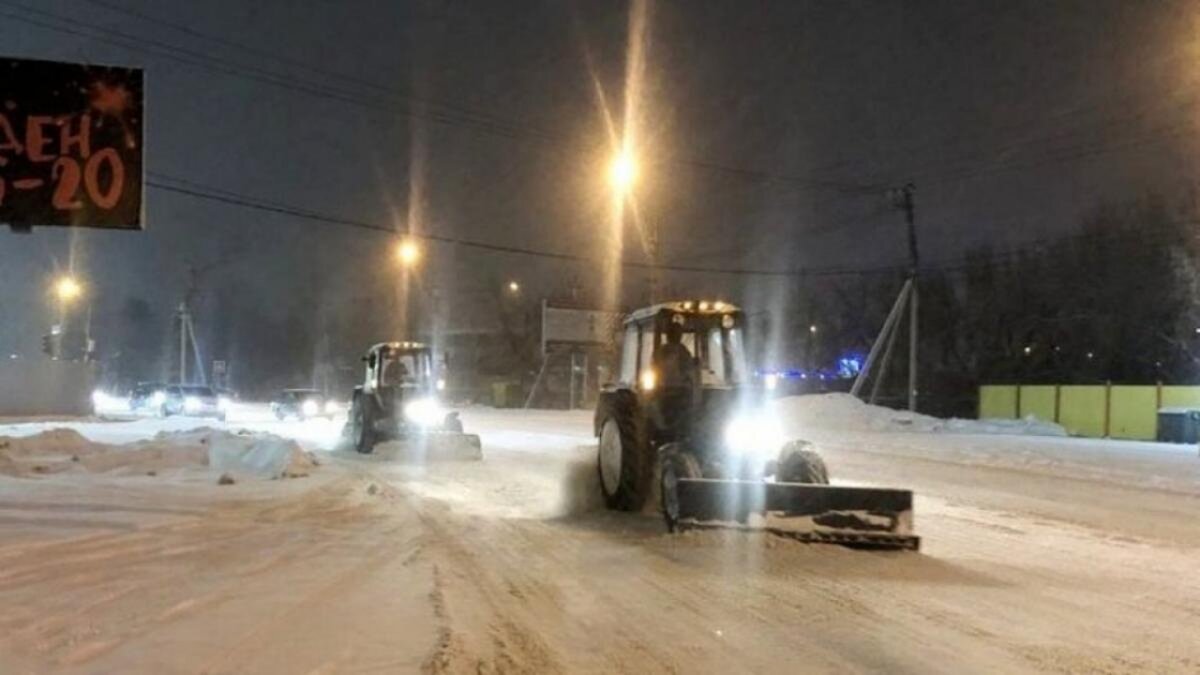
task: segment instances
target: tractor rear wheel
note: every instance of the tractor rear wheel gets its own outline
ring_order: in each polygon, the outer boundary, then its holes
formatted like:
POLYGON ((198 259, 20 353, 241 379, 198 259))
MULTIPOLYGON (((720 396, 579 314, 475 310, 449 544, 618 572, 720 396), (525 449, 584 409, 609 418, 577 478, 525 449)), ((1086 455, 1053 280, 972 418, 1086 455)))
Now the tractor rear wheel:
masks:
POLYGON ((780 482, 785 482, 829 485, 828 471, 824 461, 809 442, 801 440, 794 440, 787 443, 781 451, 777 465, 776 480, 780 482))
POLYGON ((640 434, 635 410, 629 406, 611 406, 600 426, 598 457, 598 469, 602 493, 609 509, 635 511, 641 508, 646 498, 648 484, 647 471, 649 449, 640 434))

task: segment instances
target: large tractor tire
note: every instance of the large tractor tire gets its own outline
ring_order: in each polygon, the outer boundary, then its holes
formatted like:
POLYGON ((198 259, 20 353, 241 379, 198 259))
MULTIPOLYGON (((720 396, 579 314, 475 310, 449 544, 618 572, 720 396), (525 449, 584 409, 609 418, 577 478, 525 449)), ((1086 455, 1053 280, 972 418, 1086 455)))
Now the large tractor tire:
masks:
POLYGON ((351 440, 357 452, 361 454, 369 454, 373 452, 376 441, 374 426, 374 405, 366 396, 355 396, 350 414, 351 440))
POLYGON ((650 448, 634 401, 616 399, 602 402, 603 409, 599 425, 598 466, 601 491, 609 509, 626 511, 636 511, 641 509, 649 490, 653 461, 649 458, 650 448))
POLYGON ((672 443, 664 446, 661 451, 662 463, 662 468, 660 480, 660 487, 662 511, 668 530, 673 533, 678 530, 679 510, 678 497, 676 486, 679 479, 684 478, 702 478, 702 469, 700 463, 693 454, 680 450, 677 444, 672 443))
POLYGON ((828 471, 824 461, 809 442, 801 440, 794 440, 787 443, 781 451, 777 466, 776 481, 785 482, 825 485, 829 484, 828 471))

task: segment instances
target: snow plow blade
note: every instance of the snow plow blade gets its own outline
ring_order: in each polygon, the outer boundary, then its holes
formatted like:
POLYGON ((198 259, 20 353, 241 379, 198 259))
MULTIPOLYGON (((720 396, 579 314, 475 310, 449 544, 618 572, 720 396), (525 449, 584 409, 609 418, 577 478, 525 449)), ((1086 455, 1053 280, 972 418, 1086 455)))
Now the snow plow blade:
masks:
POLYGON ((900 489, 848 487, 795 483, 680 478, 676 483, 674 503, 668 507, 667 520, 672 529, 707 528, 731 528, 769 532, 807 542, 832 543, 864 548, 919 550, 919 537, 913 534, 912 491, 900 489))
POLYGON ((483 459, 480 438, 477 434, 455 433, 447 432, 425 434, 404 439, 386 441, 377 445, 374 454, 382 458, 418 463, 434 461, 448 461, 461 460, 470 461, 483 459))

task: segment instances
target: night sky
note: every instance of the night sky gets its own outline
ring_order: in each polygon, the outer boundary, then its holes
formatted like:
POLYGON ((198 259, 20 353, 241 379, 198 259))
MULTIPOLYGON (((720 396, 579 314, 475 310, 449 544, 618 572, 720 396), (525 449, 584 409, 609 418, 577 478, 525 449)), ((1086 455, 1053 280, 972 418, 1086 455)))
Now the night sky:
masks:
MULTIPOLYGON (((742 2, 690 0, 647 4, 645 67, 639 105, 639 214, 659 224, 666 260, 679 265, 738 269, 866 268, 903 264, 906 254, 902 215, 887 202, 886 188, 914 182, 923 259, 936 266, 984 243, 1001 249, 1070 233, 1088 208, 1153 192, 1182 200, 1195 185, 1198 3, 1111 1, 742 2)), ((4 55, 136 66, 145 68, 145 166, 151 181, 237 195, 379 226, 410 222, 419 233, 591 257, 607 248, 609 195, 603 165, 611 149, 598 91, 621 125, 631 5, 622 2, 146 1, 132 0, 0 0, 0 38, 4 55)), ((149 187, 142 233, 40 229, 27 236, 0 231, 0 352, 34 355, 51 316, 50 279, 72 263, 101 317, 132 296, 147 299, 166 323, 187 282, 186 265, 215 265, 204 279, 197 311, 202 333, 225 330, 247 313, 274 317, 345 300, 394 272, 386 234, 194 198, 149 187)), ((495 285, 514 277, 531 299, 599 286, 597 266, 433 243, 421 272, 461 316, 485 315, 495 285)), ((754 304, 771 295, 777 281, 753 276, 679 274, 668 284, 754 304)), ((626 231, 626 259, 645 260, 632 232, 626 231)), ((627 272, 627 302, 636 302, 641 273, 627 272)))

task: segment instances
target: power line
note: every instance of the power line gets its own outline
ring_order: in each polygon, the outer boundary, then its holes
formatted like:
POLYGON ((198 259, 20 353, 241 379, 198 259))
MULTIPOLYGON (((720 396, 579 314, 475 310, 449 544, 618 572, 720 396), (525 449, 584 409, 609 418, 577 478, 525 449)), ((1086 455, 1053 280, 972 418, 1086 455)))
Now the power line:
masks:
MULTIPOLYGON (((197 183, 156 173, 157 178, 150 178, 145 182, 148 187, 193 198, 334 225, 344 226, 382 233, 392 236, 410 236, 419 239, 493 252, 529 256, 569 262, 603 264, 608 262, 602 257, 491 243, 472 239, 424 233, 409 233, 375 222, 328 214, 244 195, 221 189, 202 187, 197 183)), ((796 276, 796 270, 777 270, 742 268, 723 268, 687 265, 669 262, 657 266, 650 262, 624 259, 619 262, 624 267, 640 269, 658 269, 675 272, 776 277, 796 276)), ((857 274, 865 271, 846 268, 828 268, 807 273, 828 276, 857 274)))
MULTIPOLYGON (((146 184, 152 188, 193 198, 334 225, 352 227, 393 236, 405 235, 424 240, 497 253, 520 255, 573 263, 604 264, 611 262, 601 257, 492 243, 472 239, 424 233, 406 233, 389 226, 369 221, 328 214, 245 195, 162 174, 155 174, 146 184)), ((1119 238, 1129 233, 1121 229, 1105 232, 1086 231, 1054 238, 1044 238, 998 253, 990 253, 985 256, 969 255, 922 265, 921 272, 957 274, 985 267, 996 267, 1011 264, 1025 256, 1046 254, 1051 247, 1079 241, 1101 241, 1119 238)), ((657 266, 660 270, 669 272, 776 278, 810 278, 883 275, 902 275, 908 271, 908 265, 898 264, 868 267, 831 266, 815 268, 768 269, 713 267, 667 262, 657 266)), ((1165 243, 1180 225, 1200 225, 1200 220, 1183 219, 1140 228, 1138 243, 1143 247, 1165 243)), ((627 268, 650 270, 656 268, 652 262, 623 259, 618 264, 627 268)))

